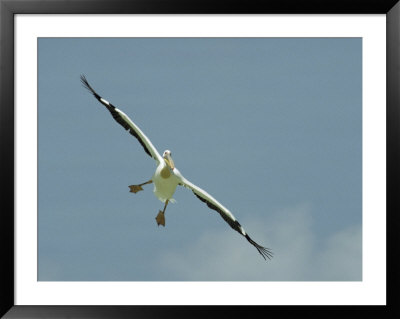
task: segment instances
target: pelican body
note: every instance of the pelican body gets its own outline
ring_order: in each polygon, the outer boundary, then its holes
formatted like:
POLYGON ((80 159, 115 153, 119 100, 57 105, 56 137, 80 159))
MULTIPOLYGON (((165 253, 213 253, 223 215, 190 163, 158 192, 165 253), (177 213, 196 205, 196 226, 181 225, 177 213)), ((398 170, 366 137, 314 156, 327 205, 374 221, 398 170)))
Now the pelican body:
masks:
POLYGON ((132 120, 123 112, 97 94, 95 90, 90 86, 85 76, 81 74, 81 81, 84 87, 90 91, 98 101, 106 107, 116 121, 126 130, 137 139, 142 146, 145 152, 156 161, 157 167, 151 179, 143 183, 129 186, 130 192, 135 193, 143 190, 142 186, 153 183, 154 185, 154 193, 157 198, 164 203, 164 207, 162 211, 160 210, 155 218, 158 226, 161 225, 165 227, 165 214, 166 208, 169 202, 174 202, 173 196, 178 185, 183 186, 191 190, 197 198, 198 198, 210 208, 218 212, 225 221, 235 230, 247 239, 258 251, 264 259, 272 259, 272 253, 269 249, 262 246, 253 241, 230 211, 204 190, 185 179, 176 167, 172 158, 170 150, 166 150, 161 156, 148 138, 132 120))
POLYGON ((163 155, 164 161, 160 163, 157 167, 152 179, 154 183, 154 194, 163 202, 167 201, 165 200, 173 201, 172 197, 175 192, 176 188, 179 184, 180 180, 179 177, 179 173, 172 163, 171 152, 168 150, 166 150, 163 155))

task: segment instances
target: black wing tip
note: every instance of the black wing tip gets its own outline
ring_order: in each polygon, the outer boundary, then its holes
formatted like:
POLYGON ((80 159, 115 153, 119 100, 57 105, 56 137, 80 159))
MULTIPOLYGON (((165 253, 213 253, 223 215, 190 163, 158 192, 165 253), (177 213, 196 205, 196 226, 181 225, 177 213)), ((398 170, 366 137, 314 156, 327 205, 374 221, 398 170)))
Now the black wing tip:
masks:
POLYGON ((245 236, 248 241, 254 246, 265 260, 268 258, 270 261, 273 256, 273 255, 272 251, 268 248, 262 246, 258 244, 248 236, 248 234, 245 235, 245 236))
POLYGON ((80 80, 82 84, 85 88, 90 90, 91 87, 90 86, 87 80, 85 75, 83 74, 80 75, 80 80))
POLYGON ((81 74, 80 77, 81 82, 84 88, 85 88, 93 94, 96 98, 96 99, 100 100, 101 97, 100 97, 90 85, 87 80, 85 75, 83 74, 81 74))

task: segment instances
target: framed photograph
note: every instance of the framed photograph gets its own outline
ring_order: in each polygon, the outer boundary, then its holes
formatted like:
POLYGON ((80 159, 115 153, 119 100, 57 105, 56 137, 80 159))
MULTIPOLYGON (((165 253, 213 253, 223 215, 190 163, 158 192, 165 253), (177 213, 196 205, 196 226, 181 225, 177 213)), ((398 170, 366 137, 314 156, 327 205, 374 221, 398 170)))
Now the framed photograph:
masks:
POLYGON ((1 1, 1 124, 3 200, 1 314, 8 318, 30 317, 117 318, 175 316, 234 315, 258 311, 278 316, 284 314, 308 315, 310 310, 349 317, 374 309, 379 317, 388 317, 398 311, 394 301, 395 265, 394 255, 396 198, 399 116, 399 4, 395 1, 348 2, 345 7, 332 1, 306 2, 299 9, 295 1, 261 5, 251 2, 243 6, 205 3, 113 1, 1 1))

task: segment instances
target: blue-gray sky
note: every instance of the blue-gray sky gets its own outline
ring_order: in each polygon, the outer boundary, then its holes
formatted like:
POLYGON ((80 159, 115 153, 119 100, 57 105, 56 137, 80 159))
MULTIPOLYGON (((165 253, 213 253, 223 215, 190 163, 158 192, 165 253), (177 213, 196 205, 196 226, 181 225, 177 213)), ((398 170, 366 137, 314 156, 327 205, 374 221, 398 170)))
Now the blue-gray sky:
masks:
POLYGON ((39 40, 38 112, 39 136, 38 163, 38 280, 63 281, 246 281, 250 280, 267 281, 362 280, 362 274, 362 160, 362 43, 360 38, 59 38, 43 38, 39 40), (163 205, 154 195, 152 184, 136 195, 129 192, 128 185, 140 183, 150 179, 156 166, 137 141, 112 119, 108 111, 80 85, 79 74, 85 74, 89 82, 99 94, 125 112, 151 140, 160 153, 170 148, 177 167, 185 177, 211 194, 231 211, 254 240, 274 251, 274 259, 265 262, 254 247, 229 227, 217 213, 211 210, 188 190, 178 188, 174 197, 177 202, 168 206, 166 213, 166 228, 157 227, 155 217, 163 205))

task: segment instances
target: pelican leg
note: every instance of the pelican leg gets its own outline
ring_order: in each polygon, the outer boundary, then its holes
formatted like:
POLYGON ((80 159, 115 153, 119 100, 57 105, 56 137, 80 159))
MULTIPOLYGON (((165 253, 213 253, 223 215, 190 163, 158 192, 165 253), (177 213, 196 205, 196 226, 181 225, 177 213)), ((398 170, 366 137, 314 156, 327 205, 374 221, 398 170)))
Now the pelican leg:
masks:
POLYGON ((146 182, 138 185, 131 185, 129 186, 130 190, 130 192, 135 193, 139 192, 140 191, 144 189, 141 186, 152 183, 154 181, 150 180, 146 182))
POLYGON ((158 214, 155 219, 156 219, 157 225, 159 226, 160 224, 165 227, 165 215, 164 217, 165 211, 169 201, 167 200, 166 199, 163 211, 160 210, 158 214))

